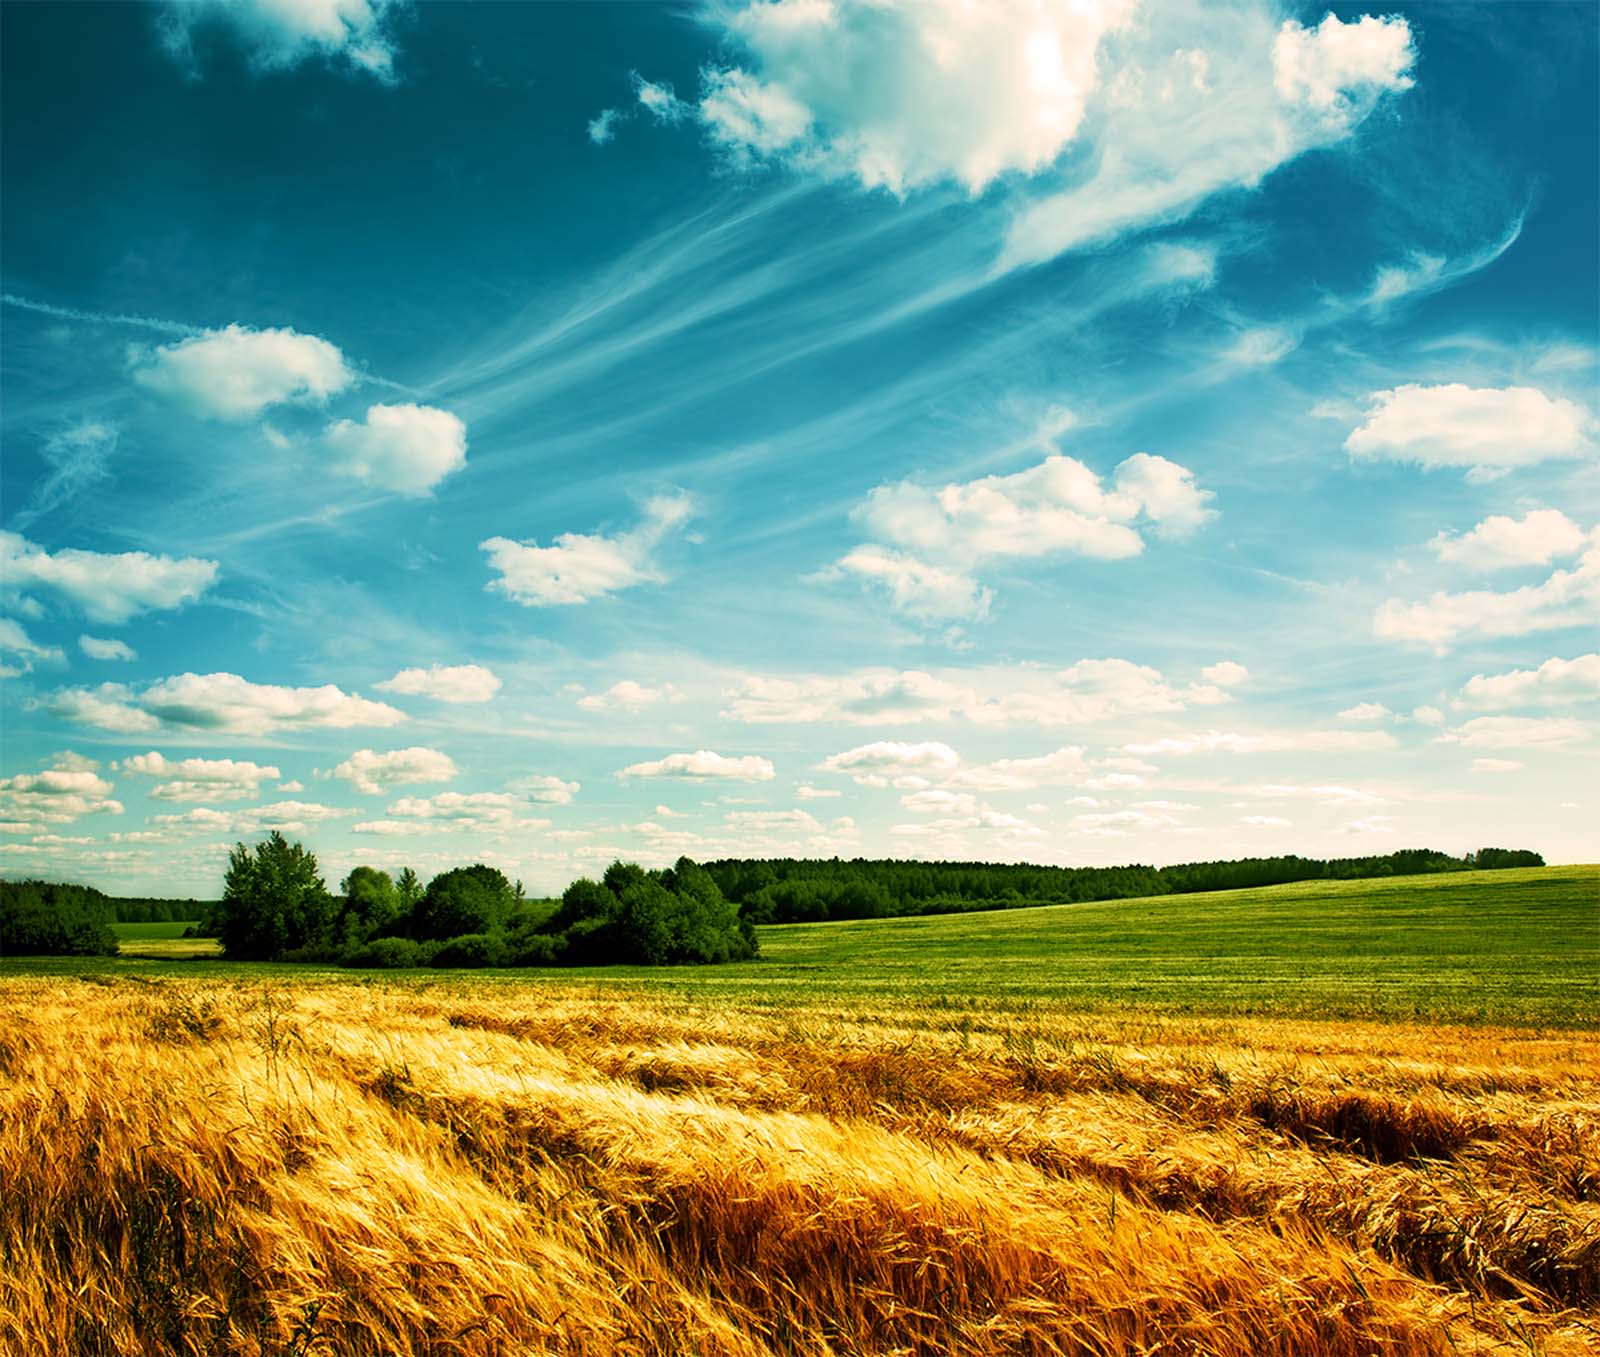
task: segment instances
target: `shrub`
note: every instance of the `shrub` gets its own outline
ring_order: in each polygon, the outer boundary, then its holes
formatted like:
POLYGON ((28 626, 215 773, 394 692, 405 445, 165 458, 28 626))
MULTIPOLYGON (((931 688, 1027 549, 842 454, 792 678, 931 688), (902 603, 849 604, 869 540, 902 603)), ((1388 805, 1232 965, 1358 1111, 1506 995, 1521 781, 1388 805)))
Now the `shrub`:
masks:
POLYGON ((509 963, 508 950, 503 938, 498 934, 477 933, 457 936, 443 943, 434 955, 430 963, 433 967, 501 967, 509 963))
POLYGON ((354 968, 403 969, 421 967, 430 963, 429 950, 414 940, 395 937, 387 937, 373 940, 344 955, 340 964, 354 968))

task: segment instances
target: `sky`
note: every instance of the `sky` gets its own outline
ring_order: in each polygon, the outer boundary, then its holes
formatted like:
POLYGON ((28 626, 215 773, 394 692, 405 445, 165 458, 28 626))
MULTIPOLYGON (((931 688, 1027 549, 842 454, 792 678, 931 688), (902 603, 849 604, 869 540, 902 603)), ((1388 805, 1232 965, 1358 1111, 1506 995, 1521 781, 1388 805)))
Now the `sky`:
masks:
POLYGON ((1587 2, 1306 7, 1272 0, 715 0, 695 5, 413 4, 398 0, 168 0, 0 7, 0 874, 74 880, 124 894, 216 896, 231 845, 278 829, 315 850, 331 887, 355 864, 433 872, 482 860, 544 894, 619 857, 882 856, 1087 865, 1508 846, 1591 862, 1600 843, 1600 275, 1599 13, 1587 2))

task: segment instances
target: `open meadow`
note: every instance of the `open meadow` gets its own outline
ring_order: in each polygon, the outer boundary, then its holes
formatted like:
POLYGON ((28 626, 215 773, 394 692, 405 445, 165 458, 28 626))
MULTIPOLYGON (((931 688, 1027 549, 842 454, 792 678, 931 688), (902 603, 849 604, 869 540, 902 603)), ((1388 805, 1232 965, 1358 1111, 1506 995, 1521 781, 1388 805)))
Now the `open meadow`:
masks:
POLYGON ((1568 867, 1286 887, 957 916, 763 928, 761 961, 699 968, 368 973, 158 956, 181 925, 124 925, 122 959, 7 962, 0 971, 0 1349, 8 1353, 649 1354, 1596 1352, 1600 1341, 1600 1062, 1596 1056, 1600 869, 1568 867))

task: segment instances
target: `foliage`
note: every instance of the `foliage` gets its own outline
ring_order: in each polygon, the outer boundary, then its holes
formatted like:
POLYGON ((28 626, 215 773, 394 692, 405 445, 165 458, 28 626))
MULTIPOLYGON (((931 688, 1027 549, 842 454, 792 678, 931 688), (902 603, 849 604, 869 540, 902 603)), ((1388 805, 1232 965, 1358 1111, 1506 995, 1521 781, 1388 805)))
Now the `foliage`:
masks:
POLYGON ((410 933, 420 939, 449 939, 465 934, 493 932, 503 925, 516 904, 515 890, 502 872, 483 863, 444 872, 433 878, 410 917, 410 933))
POLYGON ((341 884, 342 898, 335 927, 335 937, 347 946, 359 943, 382 933, 393 926, 401 915, 400 895, 388 874, 368 866, 356 866, 341 884))
POLYGON ((376 938, 341 955, 341 964, 350 968, 395 969, 416 968, 428 965, 431 960, 431 947, 411 939, 399 937, 376 938))
POLYGON ((687 858, 680 858, 672 869, 649 872, 635 864, 613 862, 599 883, 583 878, 570 885, 544 931, 559 937, 558 958, 570 965, 628 964, 651 965, 727 962, 755 957, 758 949, 753 927, 723 894, 710 874, 687 858))
POLYGON ((468 968, 501 967, 508 964, 509 952, 503 936, 497 933, 478 933, 462 935, 445 941, 434 954, 429 964, 436 967, 459 967, 468 968))
POLYGON ((282 958, 287 953, 327 946, 335 916, 335 904, 318 872, 316 857, 297 843, 291 844, 277 830, 253 849, 240 842, 230 854, 223 898, 219 906, 218 933, 229 958, 265 960, 282 958))
POLYGON ((0 881, 0 956, 45 955, 112 956, 117 950, 117 941, 109 925, 112 913, 110 899, 91 887, 29 880, 15 883, 0 881))
POLYGON ((980 911, 1050 903, 1066 903, 1260 887, 1308 880, 1353 879, 1543 865, 1542 856, 1530 851, 1487 848, 1458 859, 1429 849, 1404 850, 1381 856, 1325 860, 1289 856, 1181 864, 1160 868, 1136 864, 1101 868, 1067 868, 1031 865, 895 860, 722 860, 706 867, 726 897, 740 906, 742 916, 759 925, 980 911))

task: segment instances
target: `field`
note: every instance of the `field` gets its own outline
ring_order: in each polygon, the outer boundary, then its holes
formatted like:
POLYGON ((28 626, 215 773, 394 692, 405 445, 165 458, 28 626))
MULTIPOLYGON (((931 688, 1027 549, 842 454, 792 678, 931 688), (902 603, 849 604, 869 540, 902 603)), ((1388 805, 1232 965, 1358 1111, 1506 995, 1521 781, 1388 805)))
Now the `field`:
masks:
POLYGON ((9 1353, 712 1354, 1597 1352, 1600 1343, 1600 1063, 1594 1054, 1600 869, 1553 868, 763 931, 764 960, 746 966, 667 971, 359 974, 167 959, 8 963, 0 976, 0 1350, 9 1353))

